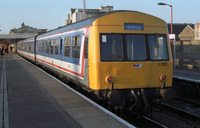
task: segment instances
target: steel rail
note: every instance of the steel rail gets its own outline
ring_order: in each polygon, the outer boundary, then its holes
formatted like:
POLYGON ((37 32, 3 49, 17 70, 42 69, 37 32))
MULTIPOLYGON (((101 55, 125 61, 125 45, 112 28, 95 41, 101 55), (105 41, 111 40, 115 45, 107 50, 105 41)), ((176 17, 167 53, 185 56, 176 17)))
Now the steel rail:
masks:
POLYGON ((144 119, 149 121, 156 125, 157 126, 161 127, 162 128, 168 128, 168 127, 162 124, 157 122, 158 121, 155 121, 148 117, 144 116, 143 117, 144 119))
POLYGON ((183 100, 190 103, 198 105, 200 105, 200 102, 199 102, 192 100, 180 97, 177 96, 176 98, 182 100, 183 100))
POLYGON ((181 114, 183 114, 187 116, 189 116, 194 119, 196 120, 200 120, 200 115, 194 114, 183 110, 173 106, 163 102, 161 104, 162 106, 167 108, 173 111, 177 112, 181 114))

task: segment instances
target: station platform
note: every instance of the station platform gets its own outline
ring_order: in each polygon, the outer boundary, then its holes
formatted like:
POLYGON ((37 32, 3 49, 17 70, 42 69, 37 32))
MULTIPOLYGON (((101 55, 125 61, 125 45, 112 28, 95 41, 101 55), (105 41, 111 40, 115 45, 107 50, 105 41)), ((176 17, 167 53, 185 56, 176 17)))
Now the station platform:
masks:
POLYGON ((187 69, 188 70, 184 69, 182 70, 173 70, 173 78, 181 79, 184 80, 193 82, 200 83, 200 72, 194 69, 191 70, 187 69))
POLYGON ((100 109, 93 104, 63 85, 63 84, 45 73, 16 54, 6 54, 0 58, 0 78, 1 82, 0 95, 0 127, 9 128, 83 128, 120 128, 135 127, 123 120, 119 120, 113 116, 100 109))

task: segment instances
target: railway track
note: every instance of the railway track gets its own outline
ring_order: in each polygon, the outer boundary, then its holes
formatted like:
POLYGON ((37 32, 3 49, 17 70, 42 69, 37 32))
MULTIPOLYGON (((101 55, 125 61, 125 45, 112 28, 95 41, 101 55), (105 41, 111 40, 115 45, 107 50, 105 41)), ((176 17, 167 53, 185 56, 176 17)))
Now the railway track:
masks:
POLYGON ((142 128, 146 128, 146 127, 149 128, 168 128, 168 127, 150 118, 145 116, 142 117, 142 122, 145 123, 145 121, 147 126, 145 127, 145 126, 142 128))
MULTIPOLYGON (((111 112, 115 114, 119 117, 125 120, 131 124, 138 128, 167 128, 169 127, 149 117, 144 115, 145 116, 142 116, 138 117, 130 112, 127 113, 126 111, 124 114, 119 114, 119 112, 117 113, 113 111, 111 111, 111 112)), ((108 108, 106 108, 109 112, 108 108)))
POLYGON ((200 102, 195 100, 188 99, 180 97, 175 97, 178 99, 183 100, 189 103, 195 104, 200 106, 200 102))
POLYGON ((198 78, 198 74, 195 78, 197 79, 192 79, 183 77, 173 76, 173 87, 175 90, 177 94, 177 96, 191 98, 195 100, 200 102, 200 87, 199 89, 200 85, 200 80, 198 78))
POLYGON ((170 103, 166 103, 162 102, 161 105, 165 108, 169 109, 175 112, 176 113, 187 116, 187 117, 197 121, 200 120, 200 103, 198 102, 193 101, 179 97, 177 97, 175 101, 174 99, 174 101, 170 103))

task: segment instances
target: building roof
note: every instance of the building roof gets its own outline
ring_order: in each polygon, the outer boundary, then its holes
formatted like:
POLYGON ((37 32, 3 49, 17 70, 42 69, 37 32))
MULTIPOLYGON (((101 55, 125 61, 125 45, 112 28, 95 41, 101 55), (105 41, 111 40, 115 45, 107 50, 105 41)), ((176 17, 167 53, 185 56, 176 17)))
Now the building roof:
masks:
MULTIPOLYGON (((178 23, 173 23, 173 27, 172 25, 173 29, 173 34, 177 34, 175 35, 177 36, 184 30, 187 25, 190 25, 191 28, 194 29, 194 24, 182 23, 184 24, 178 23)), ((171 24, 169 23, 167 24, 169 33, 171 33, 171 24)))
POLYGON ((16 29, 16 28, 10 30, 9 34, 22 33, 40 33, 38 34, 43 33, 47 31, 47 29, 39 29, 28 26, 23 23, 22 23, 20 28, 16 29))
POLYGON ((180 40, 184 41, 182 40, 189 40, 187 41, 194 40, 195 35, 194 30, 190 25, 187 25, 182 32, 178 35, 180 39, 180 40))
POLYGON ((32 37, 38 35, 38 33, 19 33, 15 34, 10 34, 12 35, 6 34, 0 34, 0 39, 23 39, 32 37))

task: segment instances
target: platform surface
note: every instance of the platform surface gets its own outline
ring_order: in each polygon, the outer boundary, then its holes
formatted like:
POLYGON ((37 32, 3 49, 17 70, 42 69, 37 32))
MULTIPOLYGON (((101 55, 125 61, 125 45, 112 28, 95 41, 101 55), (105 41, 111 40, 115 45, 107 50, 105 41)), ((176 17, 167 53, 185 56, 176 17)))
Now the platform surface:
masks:
MULTIPOLYGON (((4 112, 0 119, 4 119, 4 124, 5 128, 8 126, 11 128, 82 128, 80 127, 89 128, 124 128, 128 127, 103 111, 96 107, 92 104, 70 90, 57 81, 26 61, 16 54, 7 54, 0 58, 0 71, 1 88, 1 95, 3 95, 2 90, 7 93, 7 99, 4 99, 4 112)), ((0 101, 2 103, 2 97, 0 101)))
POLYGON ((193 70, 182 70, 178 69, 180 70, 173 70, 173 77, 176 78, 185 80, 192 81, 200 83, 200 74, 199 70, 191 69, 193 70))

